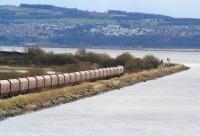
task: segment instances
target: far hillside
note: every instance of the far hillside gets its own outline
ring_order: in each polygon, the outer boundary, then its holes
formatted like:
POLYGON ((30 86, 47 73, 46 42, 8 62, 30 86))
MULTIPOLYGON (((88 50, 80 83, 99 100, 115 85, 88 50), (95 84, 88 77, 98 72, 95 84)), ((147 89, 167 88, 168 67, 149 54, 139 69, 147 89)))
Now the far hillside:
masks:
POLYGON ((40 47, 62 47, 107 48, 133 49, 154 48, 194 48, 200 48, 200 19, 184 18, 176 18, 168 16, 154 14, 136 13, 114 10, 110 10, 104 13, 98 12, 94 12, 72 8, 58 7, 47 5, 34 5, 22 4, 18 6, 12 6, 10 5, 0 6, 0 45, 15 46, 19 46, 36 45, 40 47))

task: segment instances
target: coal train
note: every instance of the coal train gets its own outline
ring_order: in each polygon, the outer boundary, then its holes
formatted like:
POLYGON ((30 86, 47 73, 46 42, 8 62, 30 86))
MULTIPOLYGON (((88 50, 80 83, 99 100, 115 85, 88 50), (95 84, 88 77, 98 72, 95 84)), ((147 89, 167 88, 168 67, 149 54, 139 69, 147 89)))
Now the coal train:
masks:
POLYGON ((70 73, 56 74, 39 76, 22 78, 15 79, 1 80, 0 81, 0 97, 7 97, 20 94, 32 92, 32 91, 43 88, 60 86, 76 84, 86 81, 93 81, 95 80, 109 78, 122 75, 124 72, 124 68, 123 66, 119 66, 117 67, 112 67, 99 69, 84 71, 70 73))

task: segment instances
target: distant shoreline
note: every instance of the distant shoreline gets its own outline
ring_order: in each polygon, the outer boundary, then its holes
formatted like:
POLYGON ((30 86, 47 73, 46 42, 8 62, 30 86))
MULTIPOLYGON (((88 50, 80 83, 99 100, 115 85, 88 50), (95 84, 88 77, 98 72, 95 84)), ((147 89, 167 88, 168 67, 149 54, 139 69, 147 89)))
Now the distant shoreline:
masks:
POLYGON ((156 49, 152 48, 149 48, 145 49, 139 49, 137 50, 150 51, 167 51, 180 52, 200 52, 200 49, 156 49))
MULTIPOLYGON (((106 48, 91 47, 87 47, 84 49, 91 49, 106 50, 124 50, 126 51, 131 50, 135 51, 133 50, 138 51, 165 51, 180 52, 200 52, 200 48, 192 49, 194 48, 115 48, 109 47, 111 48, 107 47, 109 48, 104 47, 106 48)), ((16 48, 24 48, 24 46, 11 46, 3 45, 1 46, 0 44, 0 51, 13 51, 14 53, 15 49, 16 48), (9 50, 5 50, 2 48, 6 48, 4 47, 9 48, 11 49, 9 50)), ((72 47, 50 47, 42 46, 39 48, 48 49, 79 49, 79 47, 76 48, 72 47)), ((19 52, 18 50, 17 52, 19 52)))

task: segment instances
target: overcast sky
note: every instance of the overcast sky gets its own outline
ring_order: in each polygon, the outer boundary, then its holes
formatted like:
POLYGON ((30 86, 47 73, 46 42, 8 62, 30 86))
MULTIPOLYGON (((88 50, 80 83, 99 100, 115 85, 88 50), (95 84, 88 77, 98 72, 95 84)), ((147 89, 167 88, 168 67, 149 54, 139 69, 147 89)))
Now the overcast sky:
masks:
POLYGON ((18 5, 21 3, 42 4, 49 4, 58 6, 74 8, 85 9, 93 11, 105 11, 109 9, 114 9, 128 11, 132 12, 136 12, 153 13, 167 15, 175 17, 185 17, 196 18, 200 18, 200 0, 0 0, 0 5, 18 5))

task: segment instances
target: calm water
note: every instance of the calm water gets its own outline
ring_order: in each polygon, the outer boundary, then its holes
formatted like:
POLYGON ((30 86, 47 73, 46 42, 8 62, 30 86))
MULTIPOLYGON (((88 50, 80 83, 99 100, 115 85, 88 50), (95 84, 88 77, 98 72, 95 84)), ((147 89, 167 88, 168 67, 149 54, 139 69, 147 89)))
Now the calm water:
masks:
MULTIPOLYGON (((110 92, 100 95, 84 99, 71 103, 48 109, 11 118, 0 122, 0 136, 81 136, 158 136, 200 136, 200 58, 200 53, 168 52, 155 52, 133 51, 129 51, 137 56, 142 56, 146 54, 153 54, 161 58, 170 57, 175 62, 183 63, 191 67, 190 70, 169 76, 156 80, 154 80, 110 92)), ((95 50, 99 52, 103 52, 112 53, 112 57, 124 51, 95 50)))

